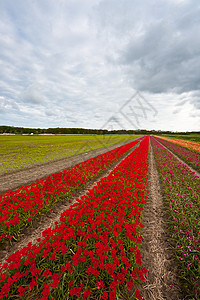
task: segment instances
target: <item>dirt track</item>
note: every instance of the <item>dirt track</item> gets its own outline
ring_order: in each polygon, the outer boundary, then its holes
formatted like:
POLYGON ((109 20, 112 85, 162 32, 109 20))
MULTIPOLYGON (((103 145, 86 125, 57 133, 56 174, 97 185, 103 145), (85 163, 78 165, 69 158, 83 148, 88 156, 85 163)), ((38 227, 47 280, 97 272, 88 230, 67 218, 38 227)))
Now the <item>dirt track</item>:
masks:
POLYGON ((159 181, 159 177, 156 166, 152 147, 150 143, 149 150, 149 170, 150 174, 148 180, 148 190, 150 191, 148 199, 144 208, 142 224, 144 224, 143 233, 143 243, 141 247, 142 259, 144 265, 149 271, 146 280, 143 285, 142 290, 142 294, 145 300, 179 300, 183 299, 179 287, 179 283, 177 275, 178 271, 174 262, 172 251, 168 242, 169 237, 167 228, 166 219, 167 218, 166 213, 167 209, 163 201, 159 181))

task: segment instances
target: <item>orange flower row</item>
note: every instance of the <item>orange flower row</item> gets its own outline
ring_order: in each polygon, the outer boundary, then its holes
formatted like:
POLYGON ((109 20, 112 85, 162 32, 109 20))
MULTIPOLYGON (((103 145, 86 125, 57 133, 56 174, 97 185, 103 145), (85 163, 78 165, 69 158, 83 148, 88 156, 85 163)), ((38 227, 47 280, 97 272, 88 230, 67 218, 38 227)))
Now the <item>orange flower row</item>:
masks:
POLYGON ((179 145, 187 148, 193 150, 200 152, 200 144, 198 143, 184 140, 174 139, 163 137, 159 136, 159 138, 163 139, 168 141, 179 145))

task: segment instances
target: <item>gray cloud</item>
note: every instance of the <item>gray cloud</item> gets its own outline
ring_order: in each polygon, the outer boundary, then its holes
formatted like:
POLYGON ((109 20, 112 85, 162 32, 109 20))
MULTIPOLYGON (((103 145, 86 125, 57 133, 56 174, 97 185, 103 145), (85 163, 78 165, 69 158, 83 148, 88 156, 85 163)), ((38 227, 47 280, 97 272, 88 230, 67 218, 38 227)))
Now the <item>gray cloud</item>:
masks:
POLYGON ((154 0, 150 1, 128 0, 123 1, 115 0, 71 0, 67 1, 61 0, 28 1, 19 0, 13 5, 13 0, 1 0, 0 5, 1 16, 0 23, 0 97, 1 109, 4 113, 1 119, 1 123, 26 126, 67 127, 72 123, 77 127, 101 127, 113 114, 117 114, 120 108, 137 90, 141 91, 150 102, 159 111, 158 116, 153 120, 143 120, 142 127, 150 127, 154 125, 156 129, 175 129, 190 123, 191 130, 197 128, 198 122, 194 123, 191 118, 200 107, 199 101, 200 89, 200 44, 199 37, 200 29, 199 12, 200 8, 199 2, 192 0, 154 0), (183 114, 187 122, 180 121, 183 114), (9 108, 13 117, 9 119, 9 108), (168 117, 164 118, 167 110, 168 117))
POLYGON ((190 100, 187 99, 185 100, 184 100, 180 102, 177 103, 176 106, 182 106, 190 100))
MULTIPOLYGON (((200 42, 197 38, 200 32, 200 27, 198 23, 194 28, 193 22, 190 29, 182 30, 174 20, 171 24, 162 19, 162 20, 158 22, 150 23, 148 27, 140 37, 131 39, 121 54, 120 60, 125 67, 127 73, 127 77, 133 78, 130 82, 136 88, 143 91, 148 91, 153 93, 157 93, 173 91, 180 93, 193 90, 199 90, 200 86, 200 75, 199 71, 200 63, 200 42), (190 35, 192 31, 194 35, 190 35)), ((196 11, 194 7, 194 15, 196 15, 196 11)))
POLYGON ((45 98, 42 94, 40 88, 36 86, 29 86, 21 95, 21 97, 20 97, 23 102, 32 104, 36 105, 41 104, 39 105, 44 105, 45 103, 45 98))
POLYGON ((200 94, 199 97, 194 97, 191 101, 191 102, 194 106, 196 109, 200 110, 200 94))
POLYGON ((110 63, 120 64, 129 83, 134 89, 156 93, 175 91, 179 93, 192 90, 199 90, 200 86, 200 77, 199 73, 200 61, 200 41, 198 37, 200 33, 200 24, 199 19, 200 7, 196 1, 150 1, 152 2, 125 1, 126 4, 114 1, 102 1, 99 8, 102 19, 100 19, 100 25, 103 26, 104 30, 108 29, 107 40, 110 48, 115 47, 115 60, 111 51, 108 51, 108 59, 110 63), (115 45, 115 41, 118 45, 118 50, 115 45))

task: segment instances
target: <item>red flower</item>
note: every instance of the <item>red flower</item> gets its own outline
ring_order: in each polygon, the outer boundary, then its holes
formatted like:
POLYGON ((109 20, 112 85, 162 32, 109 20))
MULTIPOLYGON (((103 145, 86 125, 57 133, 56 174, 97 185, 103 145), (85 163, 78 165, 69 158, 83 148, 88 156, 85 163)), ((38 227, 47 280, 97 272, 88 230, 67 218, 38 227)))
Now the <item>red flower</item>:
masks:
POLYGON ((50 291, 49 287, 45 282, 44 284, 44 288, 42 292, 43 297, 39 299, 42 300, 47 300, 49 295, 49 291, 50 291))
POLYGON ((46 278, 47 277, 53 274, 50 272, 48 267, 47 267, 43 274, 41 275, 46 278))
POLYGON ((55 288, 56 287, 57 287, 60 281, 60 276, 61 278, 62 273, 57 274, 59 273, 54 273, 52 276, 53 283, 52 281, 51 286, 55 288))
POLYGON ((144 298, 140 295, 139 290, 136 290, 135 294, 136 294, 137 299, 142 299, 144 298))
POLYGON ((101 280, 96 282, 98 289, 100 289, 106 286, 104 284, 101 280))
POLYGON ((49 256, 49 260, 55 260, 56 258, 56 256, 54 252, 53 252, 51 256, 49 256))
POLYGON ((18 289, 19 295, 20 297, 23 296, 23 295, 26 291, 27 287, 25 289, 23 286, 19 286, 18 289))
POLYGON ((37 286, 37 283, 33 277, 32 280, 29 285, 29 288, 32 289, 36 286, 37 286))
POLYGON ((101 296, 102 299, 108 299, 108 294, 105 290, 104 292, 101 296))
POLYGON ((70 287, 74 286, 74 280, 70 281, 69 282, 68 284, 70 287))
POLYGON ((133 287, 133 282, 131 281, 127 281, 127 285, 129 292, 133 287))
POLYGON ((83 294, 83 299, 86 300, 91 294, 91 292, 89 288, 87 287, 83 294))
POLYGON ((69 289, 69 292, 72 297, 75 296, 79 296, 82 288, 80 287, 75 287, 71 289, 69 289))

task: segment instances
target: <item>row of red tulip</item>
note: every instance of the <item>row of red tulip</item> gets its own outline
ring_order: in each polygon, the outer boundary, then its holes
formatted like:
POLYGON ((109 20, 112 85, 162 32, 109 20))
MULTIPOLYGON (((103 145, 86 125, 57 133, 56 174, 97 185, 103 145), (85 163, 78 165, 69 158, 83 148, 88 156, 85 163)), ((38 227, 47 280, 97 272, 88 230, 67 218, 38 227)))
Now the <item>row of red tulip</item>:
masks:
POLYGON ((38 299, 42 300, 51 299, 119 299, 123 297, 130 299, 142 299, 139 292, 135 287, 140 281, 144 281, 147 271, 142 265, 141 256, 138 245, 142 243, 141 229, 143 225, 140 221, 141 215, 147 194, 148 150, 149 137, 146 137, 135 150, 124 159, 108 176, 101 179, 93 189, 89 190, 87 194, 81 198, 61 215, 60 222, 56 224, 55 228, 49 228, 43 232, 43 238, 35 245, 29 244, 21 250, 8 257, 7 262, 1 267, 0 284, 0 299, 38 299))
POLYGON ((0 241, 3 242, 7 239, 16 239, 23 228, 31 224, 40 214, 50 210, 56 202, 61 201, 68 200, 70 196, 72 196, 74 191, 85 185, 90 180, 106 169, 117 160, 125 153, 138 143, 138 141, 133 141, 133 142, 115 149, 106 153, 90 159, 84 162, 78 164, 74 167, 52 175, 50 175, 43 179, 36 181, 29 185, 21 187, 15 191, 8 191, 5 193, 0 194, 0 221, 1 225, 0 230, 0 241))

